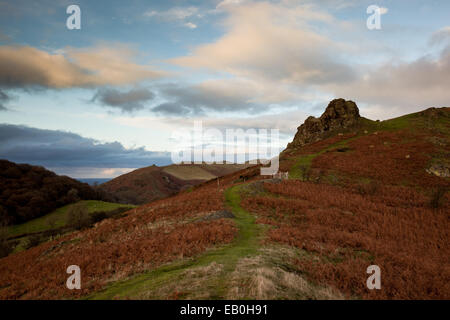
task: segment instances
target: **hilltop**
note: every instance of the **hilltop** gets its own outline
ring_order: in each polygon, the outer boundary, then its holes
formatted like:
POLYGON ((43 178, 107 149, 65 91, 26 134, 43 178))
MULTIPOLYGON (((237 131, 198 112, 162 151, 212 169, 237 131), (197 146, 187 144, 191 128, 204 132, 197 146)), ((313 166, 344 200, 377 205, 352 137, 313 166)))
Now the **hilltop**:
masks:
POLYGON ((138 169, 118 177, 100 185, 100 189, 113 196, 119 202, 123 203, 142 204, 174 195, 179 192, 201 183, 245 168, 249 166, 248 164, 181 164, 161 167, 155 165, 138 169))
POLYGON ((119 219, 106 219, 87 229, 76 232, 0 260, 0 297, 11 299, 83 298, 90 299, 450 299, 450 267, 447 260, 450 255, 450 219, 448 161, 450 153, 450 108, 430 108, 424 111, 385 121, 373 121, 360 116, 356 103, 339 99, 331 102, 320 119, 310 118, 300 127, 293 141, 280 156, 280 171, 289 173, 289 180, 259 175, 259 166, 250 167, 224 176, 219 181, 209 180, 168 198, 154 201, 127 212, 119 219), (68 264, 77 264, 82 269, 82 290, 67 290, 64 284, 68 275, 64 272, 68 264), (371 264, 381 267, 381 290, 370 290, 366 287, 367 269, 371 264))

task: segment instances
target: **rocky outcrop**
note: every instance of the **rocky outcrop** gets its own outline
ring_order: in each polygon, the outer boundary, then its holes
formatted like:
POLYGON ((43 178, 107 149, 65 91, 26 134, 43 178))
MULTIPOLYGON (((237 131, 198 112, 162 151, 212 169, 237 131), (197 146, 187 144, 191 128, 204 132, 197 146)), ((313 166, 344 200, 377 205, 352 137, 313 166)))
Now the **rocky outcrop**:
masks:
POLYGON ((299 128, 292 142, 288 144, 288 148, 293 147, 300 147, 306 144, 321 140, 333 132, 338 132, 356 125, 360 119, 359 110, 356 104, 352 101, 347 101, 344 99, 336 99, 331 101, 325 111, 319 119, 312 116, 308 117, 303 124, 299 128))
POLYGON ((442 159, 442 161, 434 163, 430 168, 426 170, 429 174, 433 174, 439 177, 443 177, 446 178, 450 177, 450 162, 448 161, 443 161, 442 159))

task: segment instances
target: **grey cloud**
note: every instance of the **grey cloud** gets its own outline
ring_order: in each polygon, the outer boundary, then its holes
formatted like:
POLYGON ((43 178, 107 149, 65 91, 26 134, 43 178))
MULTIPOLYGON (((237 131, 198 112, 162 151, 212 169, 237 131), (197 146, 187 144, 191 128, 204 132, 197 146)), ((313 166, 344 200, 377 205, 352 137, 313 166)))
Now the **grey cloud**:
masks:
POLYGON ((216 111, 220 112, 229 111, 259 112, 268 107, 266 107, 251 101, 252 97, 252 93, 241 89, 212 86, 203 84, 190 86, 182 86, 175 84, 169 84, 159 87, 159 91, 160 95, 169 101, 152 109, 157 112, 169 115, 200 115, 205 113, 205 111, 216 111))
POLYGON ((439 30, 432 35, 429 41, 430 45, 437 45, 443 43, 447 42, 445 41, 450 41, 450 26, 449 26, 439 30))
POLYGON ((191 111, 189 108, 182 105, 178 103, 173 103, 167 102, 169 103, 163 103, 151 109, 155 112, 165 115, 179 115, 177 116, 183 115, 187 115, 191 113, 191 111))
POLYGON ((138 110, 143 109, 145 103, 153 99, 156 96, 150 90, 142 88, 137 89, 133 89, 127 92, 122 92, 118 90, 114 89, 99 89, 92 99, 93 103, 97 101, 102 105, 120 109, 124 112, 132 112, 138 110))
POLYGON ((143 148, 127 149, 120 142, 102 143, 94 139, 86 138, 74 133, 52 130, 45 130, 23 126, 12 125, 8 124, 0 124, 0 157, 11 161, 45 166, 50 168, 55 167, 76 167, 105 168, 137 168, 152 165, 150 164, 165 165, 171 163, 169 152, 156 152, 148 151, 143 148))
POLYGON ((11 99, 11 97, 3 91, 0 90, 0 111, 4 111, 9 110, 5 107, 5 103, 9 102, 11 99))

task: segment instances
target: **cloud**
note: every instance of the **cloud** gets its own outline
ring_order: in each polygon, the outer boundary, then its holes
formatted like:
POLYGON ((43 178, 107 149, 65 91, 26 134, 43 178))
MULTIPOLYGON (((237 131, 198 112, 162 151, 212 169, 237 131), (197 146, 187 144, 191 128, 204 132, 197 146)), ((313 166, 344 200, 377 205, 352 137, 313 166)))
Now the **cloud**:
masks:
POLYGON ((361 0, 311 0, 308 2, 317 4, 320 6, 328 6, 332 9, 340 10, 361 5, 361 0))
POLYGON ((170 163, 170 153, 166 152, 158 152, 148 151, 143 148, 128 149, 118 142, 101 142, 94 139, 86 138, 74 133, 54 130, 46 130, 22 126, 6 124, 0 124, 0 157, 14 162, 25 163, 40 165, 50 168, 84 168, 137 168, 147 166, 154 164, 161 165, 165 165, 170 163))
POLYGON ((193 23, 189 22, 187 23, 184 24, 184 25, 189 28, 192 29, 198 28, 197 27, 197 25, 193 23))
POLYGON ((11 97, 3 91, 0 90, 0 112, 8 110, 5 106, 5 103, 9 102, 11 99, 11 97))
MULTIPOLYGON (((150 116, 135 117, 129 116, 124 116, 114 119, 118 124, 135 128, 148 129, 150 124, 157 121, 163 124, 171 130, 176 130, 180 128, 189 129, 193 129, 195 121, 201 121, 204 128, 213 128, 223 131, 227 129, 279 129, 281 134, 289 136, 290 140, 295 133, 297 128, 306 118, 309 115, 308 112, 300 109, 291 108, 290 110, 283 110, 270 114, 266 114, 246 116, 212 116, 201 116, 186 118, 187 117, 167 118, 158 118, 150 116)), ((325 110, 328 100, 320 103, 319 115, 325 110)))
POLYGON ((268 115, 262 115, 251 117, 219 117, 190 119, 183 119, 171 120, 181 126, 193 127, 192 126, 194 120, 202 121, 204 127, 218 129, 222 131, 229 129, 241 129, 245 130, 252 129, 265 129, 269 130, 274 129, 278 129, 281 134, 289 136, 289 140, 295 134, 298 126, 306 119, 307 115, 304 111, 298 110, 290 110, 286 112, 275 113, 268 115))
POLYGON ((154 112, 165 115, 184 116, 194 112, 196 111, 191 110, 187 107, 183 105, 179 102, 167 102, 158 105, 152 109, 154 112))
MULTIPOLYGON (((444 49, 438 57, 430 56, 419 57, 414 61, 403 61, 399 58, 394 62, 383 56, 384 62, 377 57, 376 63, 368 64, 371 55, 361 43, 358 48, 354 43, 336 41, 348 37, 338 34, 336 30, 345 30, 348 24, 321 10, 319 4, 325 3, 332 7, 333 1, 321 1, 315 6, 312 1, 299 2, 286 0, 275 3, 247 1, 224 1, 219 8, 227 13, 223 25, 225 29, 224 35, 213 41, 193 48, 190 54, 169 60, 169 62, 188 68, 211 71, 215 74, 225 75, 228 82, 241 81, 259 84, 264 90, 248 90, 253 96, 242 99, 239 108, 253 112, 261 103, 265 104, 284 102, 290 103, 321 100, 325 97, 342 97, 354 100, 365 110, 384 110, 385 114, 398 115, 430 106, 442 106, 448 104, 450 94, 447 88, 450 87, 450 49, 444 49), (277 92, 284 95, 275 94, 268 98, 267 93, 277 92), (314 100, 314 93, 320 98, 314 100)), ((434 44, 443 43, 450 38, 450 29, 446 27, 435 33, 429 41, 434 44)), ((342 7, 358 5, 356 1, 340 1, 342 7)), ((381 13, 385 14, 390 11, 386 8, 381 8, 381 13)), ((218 106, 212 109, 232 110, 218 106)), ((357 28, 352 35, 360 35, 357 28)))
POLYGON ((216 5, 216 9, 222 9, 231 6, 242 4, 245 1, 243 0, 224 0, 220 2, 219 2, 217 6, 216 5))
POLYGON ((430 45, 436 45, 444 43, 448 41, 450 41, 450 26, 447 26, 433 33, 429 41, 430 45))
POLYGON ((168 20, 183 20, 198 14, 200 10, 196 7, 191 6, 189 7, 175 7, 168 9, 170 10, 164 11, 149 10, 145 12, 144 11, 144 16, 149 17, 159 17, 168 20))
POLYGON ((450 58, 450 46, 441 51, 438 57, 428 56, 424 56, 411 62, 389 62, 372 68, 368 67, 359 79, 349 84, 340 85, 339 83, 326 87, 337 95, 351 98, 358 102, 362 102, 378 108, 382 108, 386 112, 392 113, 393 109, 397 110, 395 115, 400 115, 406 112, 411 112, 430 107, 437 107, 448 106, 450 99, 450 58))
POLYGON ((159 86, 158 90, 161 97, 168 101, 154 108, 155 112, 168 115, 196 115, 203 114, 208 111, 219 112, 236 111, 258 113, 268 108, 268 106, 261 103, 257 100, 259 94, 258 89, 254 83, 244 81, 234 80, 230 81, 226 80, 208 80, 197 84, 191 85, 167 84, 159 86))
POLYGON ((162 76, 162 72, 154 70, 147 66, 137 64, 131 61, 134 56, 134 51, 122 46, 111 47, 101 46, 93 48, 78 49, 68 48, 55 53, 50 53, 28 46, 0 46, 0 86, 8 88, 40 87, 55 88, 92 87, 106 85, 118 85, 131 84, 144 80, 157 78, 162 76))
POLYGON ((143 104, 151 100, 155 97, 154 93, 147 89, 143 88, 132 89, 126 92, 119 91, 118 89, 99 89, 92 99, 93 103, 97 101, 102 105, 120 109, 123 112, 131 112, 145 108, 143 104))
POLYGON ((190 29, 198 28, 196 24, 190 21, 186 21, 187 19, 198 18, 202 18, 205 14, 205 12, 200 12, 199 8, 192 6, 188 7, 173 7, 168 10, 164 11, 149 10, 144 12, 144 16, 148 18, 157 18, 165 21, 172 22, 183 22, 182 25, 190 29))
POLYGON ((197 68, 229 73, 235 76, 277 82, 294 82, 298 84, 317 84, 338 81, 347 81, 354 78, 353 69, 341 61, 342 47, 314 30, 310 23, 339 26, 338 22, 331 15, 315 10, 311 6, 301 5, 289 5, 251 2, 242 4, 222 6, 228 15, 225 21, 226 33, 215 42, 198 46, 193 50, 191 55, 170 59, 172 63, 186 67, 197 68))
POLYGON ((113 178, 130 172, 138 168, 107 168, 85 167, 48 167, 46 168, 60 175, 66 175, 74 178, 95 179, 102 179, 113 178))

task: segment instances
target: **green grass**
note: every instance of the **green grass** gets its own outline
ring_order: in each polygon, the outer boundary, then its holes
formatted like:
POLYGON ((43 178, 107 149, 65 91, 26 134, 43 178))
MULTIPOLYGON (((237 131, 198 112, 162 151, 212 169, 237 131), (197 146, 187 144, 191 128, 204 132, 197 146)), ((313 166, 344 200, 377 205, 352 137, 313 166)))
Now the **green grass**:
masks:
MULTIPOLYGON (((67 216, 68 209, 75 204, 70 204, 63 207, 59 208, 48 214, 44 216, 34 219, 22 224, 18 225, 10 226, 8 229, 8 233, 10 237, 26 234, 46 231, 48 230, 60 228, 66 226, 67 216), (52 227, 49 222, 53 220, 54 224, 52 227)), ((83 200, 79 202, 84 204, 88 209, 89 213, 92 213, 102 211, 111 211, 118 208, 125 207, 137 207, 133 205, 129 205, 105 202, 101 201, 93 200, 83 200)))
POLYGON ((449 124, 449 118, 445 116, 441 116, 434 118, 429 118, 420 114, 422 112, 418 112, 387 120, 381 122, 377 122, 375 127, 379 130, 396 130, 405 129, 414 130, 418 128, 422 128, 434 129, 439 131, 443 134, 448 134, 450 129, 449 124))
POLYGON ((404 116, 403 116, 392 119, 386 120, 379 123, 379 129, 382 130, 397 130, 406 128, 410 126, 412 120, 417 117, 416 114, 409 114, 404 116))
POLYGON ((324 149, 319 152, 312 154, 303 155, 297 158, 295 163, 289 171, 289 179, 305 180, 305 173, 310 169, 313 159, 322 154, 328 151, 335 149, 346 147, 348 142, 359 137, 360 136, 356 136, 348 139, 342 140, 336 143, 330 145, 324 149))
POLYGON ((304 180, 304 177, 305 171, 309 170, 310 167, 314 158, 320 154, 321 153, 317 153, 315 154, 311 154, 302 156, 297 159, 295 164, 292 167, 289 172, 289 179, 293 179, 304 180))
POLYGON ((97 299, 132 298, 140 295, 144 292, 150 293, 155 290, 170 283, 177 282, 187 269, 192 268, 207 266, 214 262, 224 266, 219 276, 211 279, 205 289, 209 291, 211 299, 221 299, 226 295, 227 282, 229 276, 234 270, 239 259, 249 256, 256 255, 260 246, 259 240, 262 234, 262 226, 255 224, 255 217, 241 207, 240 204, 241 199, 240 192, 244 184, 227 189, 225 194, 226 198, 226 204, 232 211, 235 216, 234 220, 238 229, 238 234, 235 240, 230 244, 214 249, 209 250, 204 254, 198 257, 172 263, 133 277, 126 280, 114 283, 105 289, 86 297, 88 299, 97 299))

